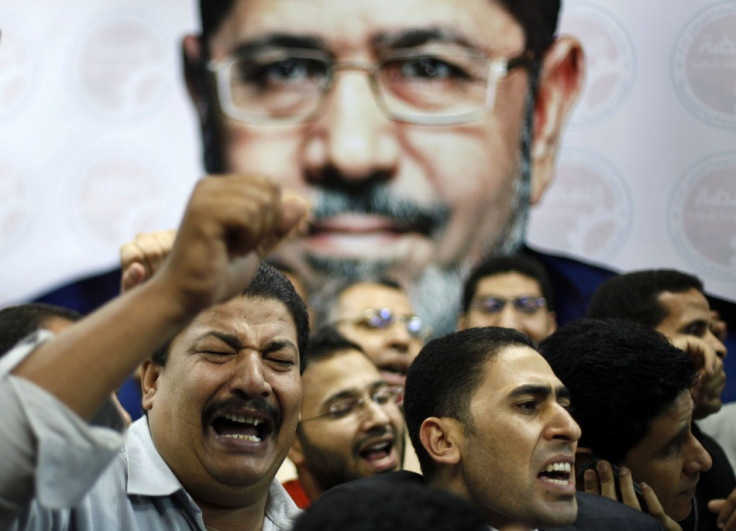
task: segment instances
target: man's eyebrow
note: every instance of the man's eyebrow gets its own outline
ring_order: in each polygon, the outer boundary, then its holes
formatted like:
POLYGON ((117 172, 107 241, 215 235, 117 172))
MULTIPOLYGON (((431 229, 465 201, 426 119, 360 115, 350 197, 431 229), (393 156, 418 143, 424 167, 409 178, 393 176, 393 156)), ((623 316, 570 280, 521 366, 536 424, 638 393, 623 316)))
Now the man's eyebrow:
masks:
POLYGON ((559 400, 560 398, 570 400, 571 398, 571 394, 568 388, 563 385, 556 387, 556 395, 559 400))
POLYGON ((388 386, 388 383, 384 380, 382 378, 371 383, 368 387, 370 393, 374 393, 375 392, 379 389, 381 389, 388 386))
MULTIPOLYGON (((346 398, 351 398, 359 396, 363 390, 353 387, 355 388, 344 389, 329 396, 323 402, 327 404, 335 400, 346 398)), ((382 378, 369 384, 367 388, 370 395, 377 390, 388 385, 382 378)))
POLYGON ((564 386, 559 386, 554 389, 548 385, 526 384, 513 389, 508 398, 516 398, 522 396, 533 395, 542 398, 546 398, 554 394, 557 399, 570 399, 571 395, 569 389, 564 386))
POLYGON ((238 350, 241 348, 241 343, 234 335, 212 330, 200 337, 200 339, 205 339, 209 336, 214 337, 225 343, 233 349, 238 350))
MULTIPOLYGON (((242 344, 238 338, 234 335, 212 330, 200 337, 200 340, 205 339, 208 337, 213 337, 218 339, 237 351, 243 348, 242 344)), ((267 353, 285 349, 297 350, 296 344, 288 340, 274 340, 267 344, 262 352, 267 353)))
POLYGON ((331 395, 326 398, 323 403, 328 404, 337 400, 345 398, 350 398, 357 397, 360 393, 359 389, 351 388, 349 389, 345 389, 331 395))
POLYGON ((273 352, 285 349, 290 349, 296 351, 297 349, 296 345, 292 342, 288 340, 274 340, 269 343, 263 350, 264 354, 265 353, 273 352))
POLYGON ((324 41, 320 38, 308 35, 299 35, 284 33, 270 33, 244 41, 238 44, 230 53, 237 55, 246 55, 268 47, 283 48, 295 48, 315 50, 326 50, 324 41))
POLYGON ((533 395, 545 398, 552 394, 552 388, 548 385, 526 384, 515 388, 509 395, 509 398, 515 398, 527 395, 533 395))
POLYGON ((409 48, 416 47, 430 43, 435 42, 459 45, 463 47, 477 48, 477 46, 455 30, 438 26, 433 27, 413 29, 389 33, 382 33, 372 39, 372 44, 376 50, 380 50, 409 48))

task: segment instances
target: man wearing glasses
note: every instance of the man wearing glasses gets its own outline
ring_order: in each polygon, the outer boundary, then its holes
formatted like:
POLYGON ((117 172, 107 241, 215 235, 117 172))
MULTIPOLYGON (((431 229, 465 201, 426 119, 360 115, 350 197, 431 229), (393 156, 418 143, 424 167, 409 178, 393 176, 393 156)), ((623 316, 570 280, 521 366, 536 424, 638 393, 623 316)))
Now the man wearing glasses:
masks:
POLYGON ((458 330, 484 326, 497 326, 519 330, 538 342, 556 330, 556 318, 552 306, 553 297, 551 284, 543 265, 531 256, 519 255, 492 258, 485 261, 472 271, 464 285, 462 304, 462 312, 458 320, 458 330))
POLYGON ((382 376, 389 384, 403 387, 407 371, 410 364, 419 352, 431 332, 420 316, 415 314, 409 297, 399 284, 391 279, 380 279, 341 284, 331 293, 325 293, 326 305, 324 321, 332 324, 347 338, 359 345, 380 371, 382 376))
POLYGON ((454 308, 436 304, 438 297, 451 298, 459 289, 459 272, 489 252, 510 253, 522 245, 529 203, 536 203, 551 178, 562 126, 581 85, 583 65, 580 43, 568 37, 554 38, 559 4, 548 0, 509 2, 439 0, 428 4, 420 0, 321 0, 317 2, 236 0, 228 2, 201 2, 202 35, 184 38, 188 86, 201 118, 207 168, 212 173, 254 172, 266 175, 314 202, 313 218, 308 235, 279 249, 279 258, 291 266, 313 288, 320 288, 330 276, 361 278, 367 274, 386 275, 407 283, 421 315, 447 332, 454 327, 454 308))
MULTIPOLYGON (((578 40, 555 36, 560 0, 435 0, 340 0, 200 1, 203 33, 183 38, 187 85, 200 119, 208 174, 253 173, 269 176, 285 188, 308 198, 315 207, 307 235, 277 249, 276 257, 303 279, 312 293, 320 290, 328 279, 388 276, 407 286, 417 311, 439 335, 454 330, 458 305, 456 299, 462 275, 487 254, 510 254, 523 246, 529 206, 537 202, 551 181, 563 126, 581 87, 585 63, 578 40)), ((100 297, 100 281, 88 285, 100 297)))
POLYGON ((311 336, 306 358, 307 362, 302 378, 303 395, 301 409, 301 417, 289 455, 297 470, 298 478, 283 484, 299 507, 304 508, 333 486, 353 480, 400 469, 403 461, 405 427, 397 401, 401 389, 386 382, 358 345, 346 339, 334 327, 326 326, 311 336))

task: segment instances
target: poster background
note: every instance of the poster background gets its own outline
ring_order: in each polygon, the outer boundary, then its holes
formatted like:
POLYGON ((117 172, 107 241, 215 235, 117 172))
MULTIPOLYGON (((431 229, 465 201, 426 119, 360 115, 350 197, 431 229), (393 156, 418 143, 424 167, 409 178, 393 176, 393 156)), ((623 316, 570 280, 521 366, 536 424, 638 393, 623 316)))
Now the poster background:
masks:
MULTIPOLYGON (((178 44, 183 35, 197 29, 195 0, 79 0, 0 1, 0 305, 27 299, 60 283, 116 265, 118 246, 140 232, 176 226, 192 184, 202 175, 197 125, 182 84, 178 44)), ((703 279, 709 292, 736 301, 736 4, 732 1, 639 1, 566 0, 560 31, 578 35, 586 49, 589 70, 584 91, 564 139, 557 178, 539 205, 533 209, 529 240, 536 247, 575 256, 619 270, 667 266, 693 272, 703 279)))

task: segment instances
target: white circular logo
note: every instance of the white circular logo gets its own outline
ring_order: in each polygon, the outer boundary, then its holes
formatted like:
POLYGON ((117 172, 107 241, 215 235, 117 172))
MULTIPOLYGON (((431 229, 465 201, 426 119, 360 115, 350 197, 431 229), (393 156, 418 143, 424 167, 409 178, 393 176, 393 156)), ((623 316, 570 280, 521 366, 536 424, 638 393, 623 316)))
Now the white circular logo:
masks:
POLYGON ((158 172, 140 162, 138 158, 124 153, 108 153, 91 162, 81 174, 76 191, 75 223, 85 228, 105 244, 117 248, 123 243, 132 239, 137 233, 168 228, 163 226, 162 214, 166 211, 166 200, 160 180, 158 172))
POLYGON ((736 281, 736 152, 726 152, 712 155, 697 162, 685 172, 676 185, 671 195, 668 207, 668 225, 670 236, 674 245, 683 256, 699 270, 705 271, 711 276, 727 281, 736 281))
POLYGON ((29 29, 24 27, 19 27, 4 20, 3 23, 0 50, 0 119, 5 119, 25 106, 37 83, 38 69, 37 51, 33 46, 33 35, 29 29))
POLYGON ((634 83, 636 64, 632 41, 622 24, 609 13, 597 6, 586 3, 577 3, 565 11, 561 26, 564 32, 579 37, 586 54, 587 76, 582 94, 570 122, 571 127, 589 126, 604 120, 620 108, 629 95, 634 83))
POLYGON ((679 98, 685 107, 696 116, 712 125, 728 128, 736 128, 736 4, 731 0, 713 6, 702 11, 692 18, 677 38, 673 51, 671 67, 674 87, 679 98))
POLYGON ((32 219, 32 207, 33 203, 28 184, 28 178, 24 176, 18 167, 5 158, 0 158, 0 249, 5 253, 9 252, 11 248, 21 241, 21 237, 29 226, 32 219))
POLYGON ((545 195, 541 204, 533 210, 529 239, 545 247, 551 247, 598 260, 608 260, 618 252, 626 241, 631 228, 632 210, 630 195, 623 179, 615 167, 595 153, 580 149, 564 151, 559 164, 554 183, 545 195))
POLYGON ((85 106, 91 106, 107 117, 122 121, 134 119, 151 112, 164 96, 168 82, 168 74, 172 67, 167 60, 166 51, 162 37, 146 21, 124 14, 95 22, 75 48, 72 71, 78 95, 84 99, 85 106))

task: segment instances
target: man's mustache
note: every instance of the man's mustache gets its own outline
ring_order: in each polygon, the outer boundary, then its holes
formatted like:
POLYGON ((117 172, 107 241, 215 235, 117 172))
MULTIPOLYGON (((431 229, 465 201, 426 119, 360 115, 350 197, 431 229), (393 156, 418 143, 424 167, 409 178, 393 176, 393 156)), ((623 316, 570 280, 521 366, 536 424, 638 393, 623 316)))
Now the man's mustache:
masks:
POLYGON ((420 205, 407 198, 396 197, 385 184, 372 182, 355 185, 332 182, 329 187, 322 187, 317 190, 312 213, 313 219, 316 224, 323 220, 345 214, 362 214, 380 216, 390 219, 399 229, 411 230, 427 234, 434 233, 446 225, 450 216, 450 210, 448 206, 438 204, 430 206, 420 205))

